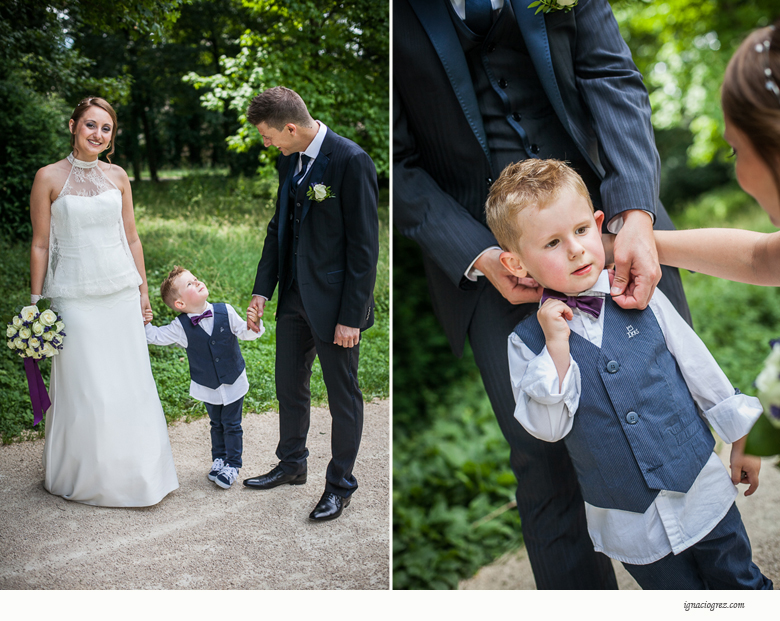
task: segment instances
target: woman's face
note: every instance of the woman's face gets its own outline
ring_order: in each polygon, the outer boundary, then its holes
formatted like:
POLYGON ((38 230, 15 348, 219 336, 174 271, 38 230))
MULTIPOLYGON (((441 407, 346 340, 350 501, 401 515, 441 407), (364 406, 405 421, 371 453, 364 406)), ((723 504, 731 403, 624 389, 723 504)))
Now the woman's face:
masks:
POLYGON ((744 133, 740 130, 726 116, 724 137, 734 150, 736 159, 736 173, 737 179, 742 189, 754 198, 769 216, 774 225, 780 227, 780 197, 771 171, 763 159, 757 154, 755 149, 744 133))
POLYGON ((93 105, 88 108, 77 122, 70 120, 70 131, 74 134, 75 140, 74 150, 77 158, 81 160, 90 161, 96 159, 101 152, 107 149, 111 140, 113 128, 113 122, 110 115, 103 109, 93 105))

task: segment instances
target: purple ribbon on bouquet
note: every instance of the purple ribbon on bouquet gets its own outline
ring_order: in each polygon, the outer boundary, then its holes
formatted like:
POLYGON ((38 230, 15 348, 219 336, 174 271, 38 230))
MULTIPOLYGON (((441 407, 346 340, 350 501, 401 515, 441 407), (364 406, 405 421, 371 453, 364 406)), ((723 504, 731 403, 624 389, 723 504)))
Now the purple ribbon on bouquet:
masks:
POLYGON ((44 413, 51 406, 51 402, 38 366, 38 361, 32 358, 24 358, 24 364, 34 416, 34 426, 41 422, 44 413))

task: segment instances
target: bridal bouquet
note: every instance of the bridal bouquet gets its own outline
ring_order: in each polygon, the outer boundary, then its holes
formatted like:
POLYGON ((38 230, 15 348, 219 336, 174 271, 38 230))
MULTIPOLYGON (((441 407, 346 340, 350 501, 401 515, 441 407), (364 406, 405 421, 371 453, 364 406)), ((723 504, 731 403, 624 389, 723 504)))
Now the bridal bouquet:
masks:
POLYGON ((762 370, 755 381, 755 385, 758 391, 758 397, 764 409, 764 415, 759 418, 748 436, 746 452, 757 456, 768 456, 780 454, 780 340, 774 340, 769 343, 772 348, 770 355, 766 359, 762 370))
POLYGON ((42 309, 37 305, 25 306, 7 325, 7 346, 23 358, 34 415, 34 426, 43 419, 43 414, 51 405, 40 371, 37 365, 39 360, 59 354, 65 337, 64 326, 61 317, 48 306, 46 300, 40 300, 37 304, 47 307, 42 309))
POLYGON ((59 315, 49 308, 40 311, 37 305, 31 305, 23 308, 7 325, 7 344, 10 349, 17 351, 19 356, 36 360, 57 355, 62 348, 65 334, 64 325, 59 315))

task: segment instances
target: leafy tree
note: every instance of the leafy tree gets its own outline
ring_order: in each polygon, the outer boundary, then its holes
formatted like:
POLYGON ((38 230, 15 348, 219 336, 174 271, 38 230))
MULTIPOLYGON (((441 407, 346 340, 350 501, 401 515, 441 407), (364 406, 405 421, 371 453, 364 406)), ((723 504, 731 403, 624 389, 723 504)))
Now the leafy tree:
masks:
POLYGON ((780 16, 780 6, 776 0, 616 0, 612 6, 624 37, 632 51, 635 62, 645 78, 653 109, 653 124, 657 130, 683 129, 691 132, 691 143, 687 150, 688 164, 700 167, 726 154, 726 143, 722 138, 723 126, 719 92, 726 66, 733 53, 748 33, 756 28, 768 25, 780 16))
MULTIPOLYGON (((389 28, 388 3, 381 0, 355 0, 351 2, 304 0, 280 3, 269 0, 244 0, 254 20, 240 39, 240 52, 233 57, 222 56, 220 73, 209 76, 194 72, 185 77, 187 81, 205 90, 202 99, 205 108, 223 112, 225 105, 237 113, 243 124, 227 141, 231 149, 243 151, 262 142, 256 130, 245 122, 245 111, 252 97, 266 88, 278 85, 288 86, 300 94, 314 114, 337 132, 359 143, 372 156, 380 176, 388 177, 389 109, 389 28)), ((262 154, 262 163, 270 164, 269 155, 262 154)))

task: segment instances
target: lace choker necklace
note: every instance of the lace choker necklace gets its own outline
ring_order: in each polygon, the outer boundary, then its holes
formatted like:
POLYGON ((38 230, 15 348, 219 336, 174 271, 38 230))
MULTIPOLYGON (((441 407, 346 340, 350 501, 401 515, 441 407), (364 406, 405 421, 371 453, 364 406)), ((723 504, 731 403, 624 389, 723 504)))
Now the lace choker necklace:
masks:
POLYGON ((73 166, 84 169, 90 169, 96 167, 98 164, 98 158, 91 162, 79 160, 74 157, 73 152, 67 156, 67 159, 73 166))

